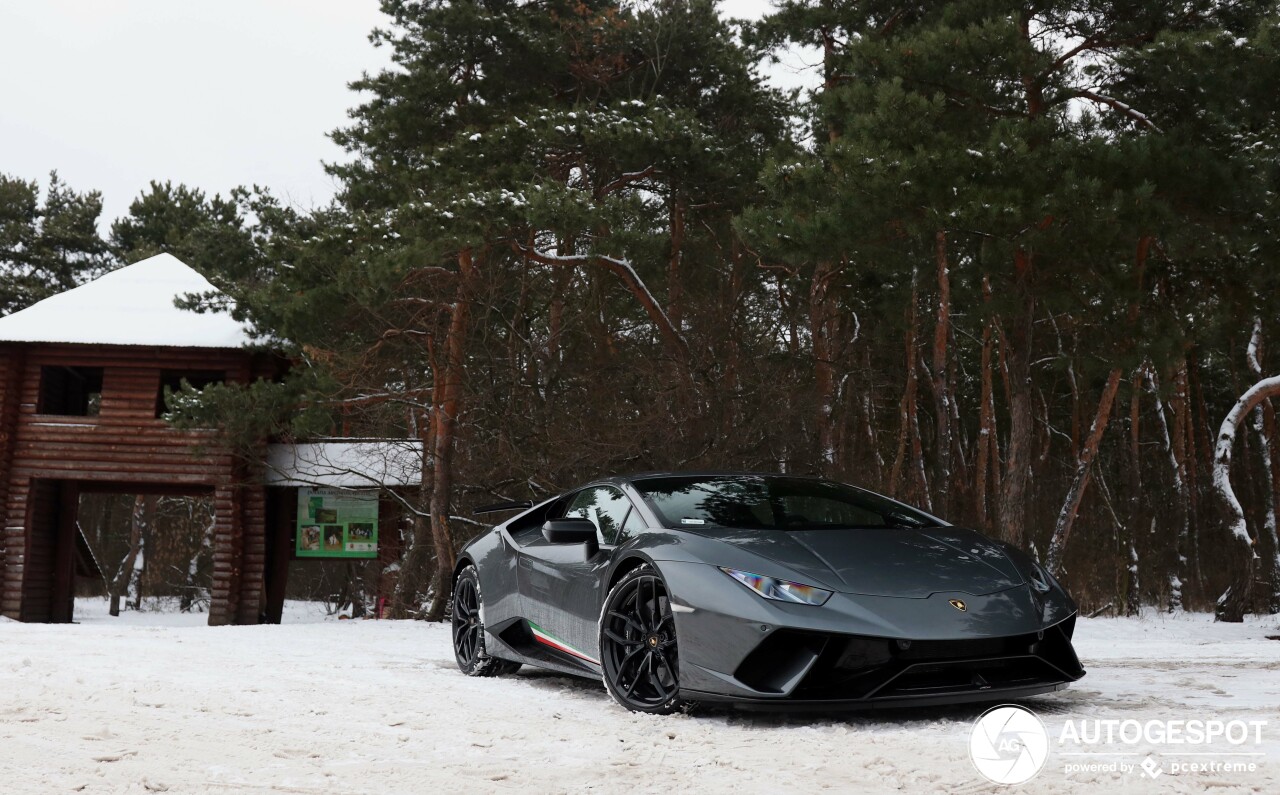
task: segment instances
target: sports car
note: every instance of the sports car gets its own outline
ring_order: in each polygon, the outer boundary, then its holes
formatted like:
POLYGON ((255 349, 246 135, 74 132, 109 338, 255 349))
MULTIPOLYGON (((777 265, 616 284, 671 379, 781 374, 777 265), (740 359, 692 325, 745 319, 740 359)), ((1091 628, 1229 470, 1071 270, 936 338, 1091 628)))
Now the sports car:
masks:
POLYGON ((502 503, 477 512, 519 511, 463 548, 454 575, 451 619, 456 660, 463 673, 479 677, 509 673, 526 664, 568 674, 602 679, 609 694, 627 710, 664 714, 698 702, 730 702, 739 706, 849 709, 1017 699, 1061 689, 1085 674, 1071 644, 1077 606, 1050 573, 1020 550, 876 493, 828 480, 777 474, 665 472, 603 478, 539 503, 502 503))

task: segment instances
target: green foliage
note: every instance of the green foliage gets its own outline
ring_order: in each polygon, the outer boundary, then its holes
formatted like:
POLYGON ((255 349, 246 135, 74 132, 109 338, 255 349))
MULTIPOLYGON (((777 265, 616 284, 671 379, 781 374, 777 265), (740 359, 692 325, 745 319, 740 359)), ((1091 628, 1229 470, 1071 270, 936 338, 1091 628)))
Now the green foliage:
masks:
POLYGON ((101 195, 97 192, 78 193, 61 181, 55 172, 51 175, 42 199, 39 184, 0 174, 0 315, 11 314, 51 295, 71 288, 98 275, 108 268, 107 248, 98 235, 96 225, 102 209, 101 195))
POLYGON ((332 434, 333 430, 329 414, 310 401, 320 390, 320 385, 306 379, 304 374, 296 373, 281 382, 259 380, 249 384, 213 384, 197 390, 184 379, 178 392, 166 388, 164 394, 165 408, 164 419, 175 427, 186 430, 201 429, 218 429, 220 440, 238 452, 252 459, 260 458, 260 444, 267 439, 311 438, 332 434))
POLYGON ((755 31, 764 41, 824 44, 826 85, 813 102, 814 151, 773 161, 764 180, 770 201, 748 212, 743 227, 760 248, 797 267, 824 257, 849 260, 852 272, 878 271, 878 283, 905 284, 904 270, 918 268, 937 230, 946 231, 962 289, 973 291, 985 275, 997 286, 991 312, 1017 313, 1014 260, 1019 251, 1033 263, 1030 277, 1040 313, 1069 314, 1079 326, 1105 330, 1122 324, 1131 305, 1138 304, 1145 322, 1164 332, 1141 338, 1086 335, 1087 355, 1111 363, 1120 355, 1131 365, 1145 357, 1166 362, 1194 335, 1186 318, 1236 317, 1267 278, 1258 258, 1239 255, 1275 239, 1263 218, 1274 218, 1274 104, 1255 94, 1275 69, 1274 47, 1266 37, 1275 24, 1275 8, 1267 3, 1196 3, 1171 16, 1134 3, 1048 3, 1028 7, 969 0, 941 4, 787 3, 755 31), (1158 241, 1140 278, 1134 253, 1143 237, 1158 241))

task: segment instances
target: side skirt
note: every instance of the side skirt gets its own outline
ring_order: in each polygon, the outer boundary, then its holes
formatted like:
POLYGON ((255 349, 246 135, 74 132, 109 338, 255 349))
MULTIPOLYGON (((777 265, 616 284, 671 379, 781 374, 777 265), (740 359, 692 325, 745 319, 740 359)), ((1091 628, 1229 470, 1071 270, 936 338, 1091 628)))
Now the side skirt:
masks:
POLYGON ((587 655, 569 646, 537 625, 523 618, 513 618, 487 630, 505 648, 501 652, 495 648, 492 652, 501 657, 515 659, 522 663, 584 678, 598 679, 602 673, 599 663, 587 655))

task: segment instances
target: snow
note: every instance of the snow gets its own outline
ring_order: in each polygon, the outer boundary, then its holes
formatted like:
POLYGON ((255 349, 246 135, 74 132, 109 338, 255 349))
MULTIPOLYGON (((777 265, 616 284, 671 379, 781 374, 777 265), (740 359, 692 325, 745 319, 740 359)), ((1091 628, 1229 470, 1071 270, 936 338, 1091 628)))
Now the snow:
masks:
MULTIPOLYGON (((634 715, 613 704, 599 684, 525 668, 512 677, 468 679, 454 667, 447 625, 413 622, 335 620, 311 603, 289 603, 282 626, 209 628, 203 615, 142 612, 110 619, 103 600, 79 600, 76 626, 0 622, 0 776, 5 792, 180 793, 272 792, 351 793, 639 791, 643 792, 989 792, 998 789, 979 778, 968 758, 968 735, 981 706, 846 715, 749 713, 718 710, 666 717, 634 715)), ((1280 645, 1276 617, 1252 618, 1244 624, 1216 624, 1206 615, 1152 615, 1143 619, 1081 619, 1076 644, 1089 675, 1064 693, 1027 700, 1055 739, 1070 719, 1267 719, 1258 769, 1252 773, 1168 773, 1153 782, 1135 773, 1066 773, 1063 765, 1077 759, 1053 750, 1042 773, 1017 791, 1059 793, 1115 788, 1124 792, 1280 792, 1280 645)))
POLYGON ((200 274, 171 254, 161 254, 108 273, 93 281, 43 300, 30 307, 0 319, 0 341, 214 348, 238 348, 250 343, 250 328, 223 312, 197 312, 179 309, 174 300, 190 293, 217 293, 216 288, 200 274))

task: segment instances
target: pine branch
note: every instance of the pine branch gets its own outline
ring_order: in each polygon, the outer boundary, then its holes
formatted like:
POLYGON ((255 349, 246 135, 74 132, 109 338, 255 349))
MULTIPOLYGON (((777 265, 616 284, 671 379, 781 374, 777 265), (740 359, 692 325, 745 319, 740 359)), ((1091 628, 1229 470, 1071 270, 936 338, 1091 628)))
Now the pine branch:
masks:
POLYGON ((1162 129, 1155 124, 1147 115, 1135 109, 1118 99, 1086 89, 1076 89, 1068 91, 1066 98, 1081 98, 1089 100, 1098 104, 1105 105, 1136 121, 1154 131, 1158 133, 1163 133, 1162 129))

